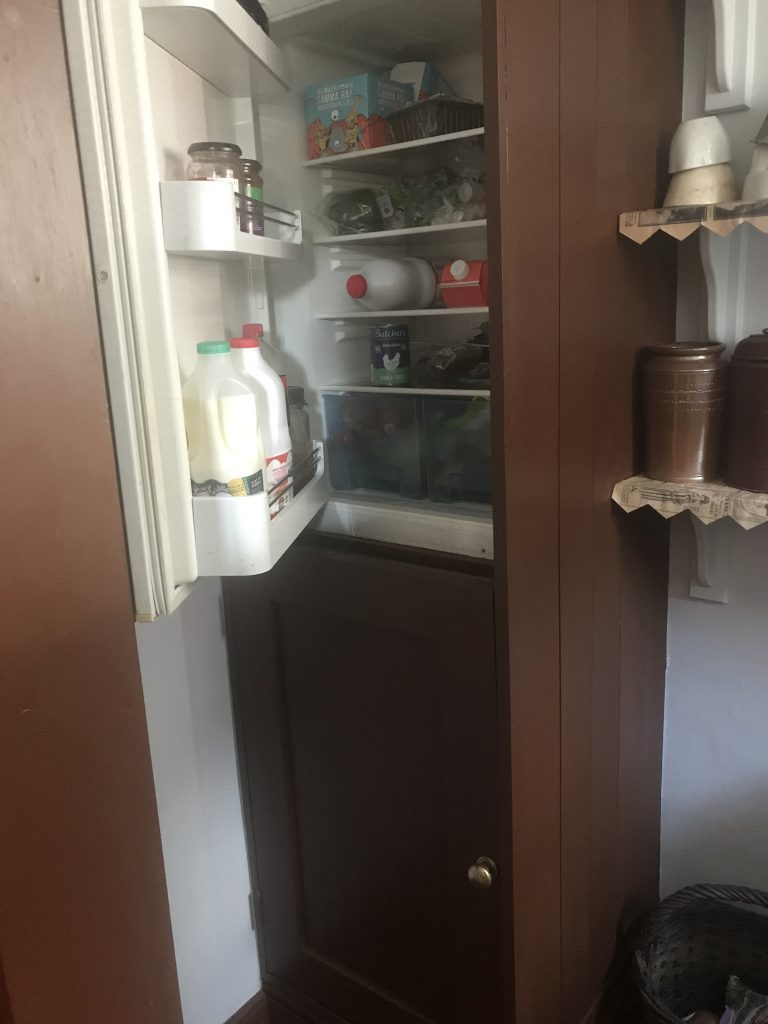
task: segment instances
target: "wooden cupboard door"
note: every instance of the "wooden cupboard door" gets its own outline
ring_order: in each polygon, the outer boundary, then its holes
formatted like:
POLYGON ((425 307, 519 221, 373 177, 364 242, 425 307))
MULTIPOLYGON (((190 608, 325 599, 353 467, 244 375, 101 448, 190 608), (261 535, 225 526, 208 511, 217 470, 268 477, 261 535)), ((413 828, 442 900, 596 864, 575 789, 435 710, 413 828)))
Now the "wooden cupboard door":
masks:
POLYGON ((302 545, 289 552, 266 578, 225 581, 227 625, 243 764, 245 802, 250 812, 258 884, 265 988, 302 995, 354 1024, 496 1024, 500 1019, 499 908, 505 865, 490 889, 473 888, 466 872, 480 856, 497 860, 497 717, 494 661, 492 581, 486 577, 353 552, 343 545, 302 545))

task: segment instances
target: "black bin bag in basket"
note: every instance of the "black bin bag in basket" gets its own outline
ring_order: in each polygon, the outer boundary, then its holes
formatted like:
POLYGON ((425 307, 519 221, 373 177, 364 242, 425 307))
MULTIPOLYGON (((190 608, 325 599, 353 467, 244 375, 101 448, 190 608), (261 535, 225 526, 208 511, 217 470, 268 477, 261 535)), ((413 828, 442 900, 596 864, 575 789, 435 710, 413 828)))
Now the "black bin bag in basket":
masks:
POLYGON ((768 993, 768 893, 751 888, 725 885, 696 885, 683 889, 664 900, 650 917, 635 946, 635 971, 645 1010, 645 1020, 651 1024, 680 1024, 697 1012, 707 1010, 718 1016, 724 1012, 729 979, 734 975, 749 989, 756 993, 768 993))

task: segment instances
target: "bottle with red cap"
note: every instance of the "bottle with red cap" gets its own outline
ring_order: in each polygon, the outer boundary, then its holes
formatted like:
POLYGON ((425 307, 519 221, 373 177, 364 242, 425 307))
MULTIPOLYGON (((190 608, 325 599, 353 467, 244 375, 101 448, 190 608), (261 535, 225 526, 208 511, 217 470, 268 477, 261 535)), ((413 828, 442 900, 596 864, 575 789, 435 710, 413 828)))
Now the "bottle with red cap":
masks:
POLYGON ((260 324, 244 325, 243 337, 231 339, 232 356, 237 369, 249 378, 254 388, 259 404, 261 432, 266 464, 266 491, 271 494, 271 509, 273 517, 292 498, 292 460, 291 445, 286 408, 285 388, 278 374, 268 365, 261 351, 263 328, 260 324))
POLYGON ((437 294, 437 276, 434 266, 426 259, 411 257, 382 258, 369 261, 362 267, 361 272, 350 276, 347 281, 347 293, 367 309, 376 310, 420 309, 432 306, 435 302, 437 294))

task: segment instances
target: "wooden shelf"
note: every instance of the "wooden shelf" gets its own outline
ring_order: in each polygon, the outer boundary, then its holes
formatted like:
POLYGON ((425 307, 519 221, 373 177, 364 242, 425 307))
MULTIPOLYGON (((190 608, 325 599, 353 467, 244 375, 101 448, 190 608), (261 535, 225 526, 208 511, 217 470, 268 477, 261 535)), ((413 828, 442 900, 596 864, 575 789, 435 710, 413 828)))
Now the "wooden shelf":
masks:
POLYGON ((641 245, 659 231, 681 241, 702 228, 722 237, 729 235, 741 225, 748 224, 763 233, 768 233, 768 199, 752 203, 730 202, 705 206, 687 206, 622 213, 619 219, 619 233, 641 245))
POLYGON ((670 518, 682 512, 688 511, 705 525, 727 518, 732 519, 745 529, 750 529, 768 522, 768 494, 736 489, 720 482, 694 484, 663 482, 640 475, 626 479, 615 485, 611 499, 628 513, 648 505, 665 518, 670 518))
POLYGON ((487 317, 489 312, 488 307, 463 307, 459 308, 435 308, 403 310, 382 310, 378 311, 364 310, 353 310, 316 314, 316 319, 323 320, 343 321, 358 320, 391 320, 399 318, 406 319, 417 317, 459 316, 487 317))
POLYGON ((460 237, 464 240, 475 238, 481 239, 485 237, 488 222, 484 219, 450 224, 431 225, 415 228, 406 228, 393 230, 342 235, 330 235, 314 237, 314 245, 331 246, 342 246, 389 242, 394 243, 408 239, 435 236, 437 240, 460 237))
POLYGON ((251 96, 253 88, 257 96, 285 92, 288 88, 286 63, 280 50, 236 0, 141 0, 145 35, 154 42, 226 95, 234 97, 251 96))
POLYGON ((474 129, 366 150, 362 150, 305 161, 304 168, 324 168, 340 166, 377 173, 387 173, 399 165, 403 157, 413 156, 428 150, 432 147, 455 142, 484 135, 485 129, 482 127, 474 129))

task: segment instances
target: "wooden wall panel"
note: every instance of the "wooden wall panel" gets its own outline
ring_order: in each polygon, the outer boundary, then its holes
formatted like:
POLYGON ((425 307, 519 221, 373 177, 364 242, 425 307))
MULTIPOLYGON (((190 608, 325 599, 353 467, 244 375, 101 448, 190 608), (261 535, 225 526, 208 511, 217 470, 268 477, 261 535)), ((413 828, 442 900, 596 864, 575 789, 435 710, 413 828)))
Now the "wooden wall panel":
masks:
POLYGON ((622 210, 655 205, 664 186, 667 146, 681 110, 683 7, 677 0, 561 0, 532 5, 516 0, 485 0, 485 98, 490 189, 489 234, 493 318, 494 436, 496 523, 500 701, 508 727, 511 824, 508 839, 513 866, 514 898, 507 892, 507 962, 515 968, 505 1020, 578 1023, 595 1005, 624 925, 657 898, 661 752, 665 658, 667 536, 664 524, 647 515, 628 519, 609 502, 613 483, 638 469, 633 394, 637 353, 645 345, 674 339, 676 250, 663 242, 640 249, 618 236, 617 217, 622 210))
POLYGON ((675 0, 570 0, 562 3, 561 100, 561 283, 560 528, 563 803, 563 1001, 568 1021, 579 1022, 597 997, 622 928, 657 899, 666 623, 667 529, 650 515, 629 520, 609 502, 613 483, 639 469, 635 451, 633 384, 638 351, 645 345, 674 340, 677 253, 672 245, 638 247, 617 236, 618 212, 655 205, 664 184, 667 147, 681 110, 683 6, 675 0))
POLYGON ((491 278, 495 550, 497 651, 503 758, 499 773, 506 784, 499 816, 506 836, 504 863, 512 877, 501 875, 505 911, 504 954, 508 970, 504 1021, 525 1024, 560 1021, 560 735, 558 527, 559 176, 559 0, 542 0, 534 5, 510 0, 484 0, 484 83, 487 163, 489 180, 488 245, 491 278))
POLYGON ((110 425, 58 3, 0 1, 0 68, 5 156, 0 195, 4 269, 0 281, 0 415, 2 419, 0 525, 0 605, 3 614, 0 659, 0 935, 4 975, 17 1024, 178 1024, 181 1018, 110 425))

